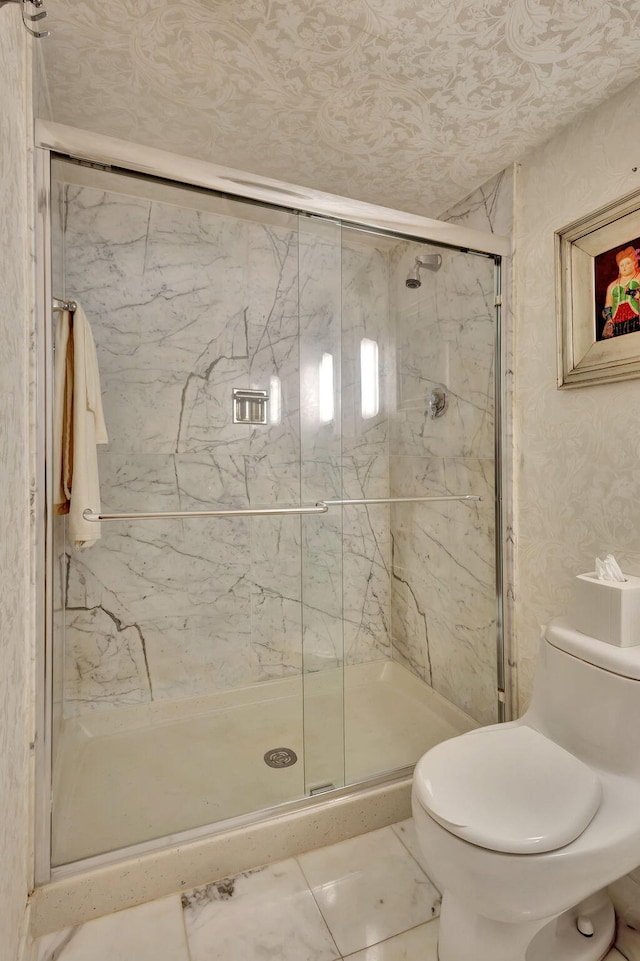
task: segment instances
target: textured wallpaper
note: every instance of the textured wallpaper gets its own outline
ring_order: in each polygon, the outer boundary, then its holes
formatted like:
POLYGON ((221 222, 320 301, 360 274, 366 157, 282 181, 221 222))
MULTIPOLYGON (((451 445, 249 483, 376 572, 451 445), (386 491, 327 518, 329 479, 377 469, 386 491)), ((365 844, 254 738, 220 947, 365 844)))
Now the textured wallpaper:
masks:
POLYGON ((594 556, 614 552, 626 572, 640 576, 640 380, 559 391, 556 386, 556 331, 554 269, 554 230, 640 187, 639 154, 636 140, 629 135, 629 119, 636 107, 638 92, 635 85, 589 114, 527 158, 520 168, 516 196, 516 249, 518 301, 516 335, 516 518, 517 548, 516 587, 516 626, 521 708, 527 702, 530 693, 540 628, 549 618, 566 612, 571 601, 574 576, 594 568, 594 556))
POLYGON ((0 776, 0 954, 9 961, 16 959, 28 887, 29 822, 28 773, 29 665, 30 659, 28 585, 29 570, 28 397, 28 340, 30 297, 30 279, 27 268, 30 214, 27 172, 32 164, 27 147, 29 140, 30 92, 28 80, 30 65, 27 43, 18 7, 0 10, 0 210, 3 218, 0 234, 0 382, 2 386, 2 404, 0 408, 0 470, 4 479, 0 526, 0 776))
POLYGON ((353 198, 433 216, 549 136, 581 110, 589 109, 632 80, 640 72, 639 5, 625 0, 472 0, 268 0, 82 0, 52 0, 48 8, 52 36, 45 45, 55 120, 72 125, 353 198))

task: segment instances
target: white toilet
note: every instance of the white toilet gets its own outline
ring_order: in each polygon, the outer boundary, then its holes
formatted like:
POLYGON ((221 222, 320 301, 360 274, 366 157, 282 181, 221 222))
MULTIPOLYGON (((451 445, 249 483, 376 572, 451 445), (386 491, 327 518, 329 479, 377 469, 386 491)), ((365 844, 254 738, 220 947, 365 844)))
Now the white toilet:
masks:
POLYGON ((532 703, 523 717, 514 722, 482 728, 438 745, 421 758, 414 773, 412 803, 415 825, 428 872, 443 894, 438 950, 439 961, 601 961, 614 941, 614 911, 604 887, 640 865, 640 647, 618 648, 574 630, 566 620, 558 619, 547 627, 542 638, 532 703))

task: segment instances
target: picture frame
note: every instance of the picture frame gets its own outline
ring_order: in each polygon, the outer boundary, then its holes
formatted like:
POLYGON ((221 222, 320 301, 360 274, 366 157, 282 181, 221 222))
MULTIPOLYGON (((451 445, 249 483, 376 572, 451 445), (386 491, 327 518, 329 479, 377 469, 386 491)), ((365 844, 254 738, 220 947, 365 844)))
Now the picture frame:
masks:
POLYGON ((556 298, 558 333, 558 389, 571 388, 624 380, 640 376, 640 192, 636 191, 560 229, 555 232, 556 298), (634 296, 637 275, 639 292, 634 296))

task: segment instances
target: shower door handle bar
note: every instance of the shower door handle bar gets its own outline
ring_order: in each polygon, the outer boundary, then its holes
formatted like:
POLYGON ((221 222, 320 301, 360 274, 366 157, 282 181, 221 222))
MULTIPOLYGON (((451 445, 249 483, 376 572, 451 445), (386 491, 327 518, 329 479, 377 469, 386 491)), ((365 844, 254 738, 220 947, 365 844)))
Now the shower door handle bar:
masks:
POLYGON ((99 514, 90 509, 83 510, 83 518, 88 521, 95 522, 117 520, 145 520, 179 518, 236 517, 324 514, 328 511, 328 506, 322 501, 314 505, 295 507, 274 507, 196 511, 157 512, 117 513, 99 514))
POLYGON ((336 500, 332 499, 323 501, 327 506, 339 506, 381 504, 416 503, 423 502, 469 501, 482 501, 481 495, 467 494, 462 495, 438 495, 407 497, 367 498, 336 500))
POLYGON ((146 520, 180 518, 185 519, 207 517, 241 517, 291 515, 313 515, 327 513, 330 507, 338 506, 430 502, 470 500, 477 501, 483 499, 478 495, 437 495, 414 497, 369 498, 319 501, 314 505, 295 507, 272 507, 202 511, 151 512, 98 514, 91 509, 86 509, 83 513, 83 518, 90 522, 118 520, 146 520))

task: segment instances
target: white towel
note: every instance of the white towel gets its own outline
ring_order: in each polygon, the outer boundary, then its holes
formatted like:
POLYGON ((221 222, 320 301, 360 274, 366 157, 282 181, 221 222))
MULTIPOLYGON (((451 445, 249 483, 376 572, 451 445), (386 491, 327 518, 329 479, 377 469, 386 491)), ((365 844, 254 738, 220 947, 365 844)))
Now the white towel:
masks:
POLYGON ((102 405, 98 364, 92 333, 83 310, 78 304, 73 314, 69 311, 60 311, 56 328, 54 374, 54 456, 53 460, 54 506, 56 514, 69 514, 68 529, 69 536, 76 548, 91 546, 101 535, 100 524, 83 519, 83 512, 88 508, 99 514, 101 508, 96 445, 108 443, 102 405))

